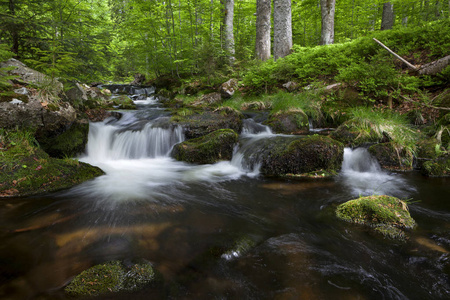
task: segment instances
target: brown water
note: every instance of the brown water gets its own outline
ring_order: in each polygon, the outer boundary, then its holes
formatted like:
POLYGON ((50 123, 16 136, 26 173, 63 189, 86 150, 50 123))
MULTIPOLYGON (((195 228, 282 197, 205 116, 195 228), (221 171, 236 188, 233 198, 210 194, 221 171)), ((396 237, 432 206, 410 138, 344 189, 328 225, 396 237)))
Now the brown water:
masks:
MULTIPOLYGON (((142 258, 151 261, 164 277, 164 283, 139 292, 110 295, 101 299, 385 299, 450 299, 450 293, 450 221, 450 179, 426 178, 414 172, 402 174, 389 174, 367 166, 362 169, 346 166, 337 178, 329 179, 278 180, 259 177, 256 170, 243 170, 229 162, 205 166, 196 166, 176 162, 161 153, 146 149, 146 157, 126 157, 136 151, 120 148, 129 143, 128 136, 115 147, 110 140, 98 141, 107 135, 102 129, 117 130, 134 120, 98 125, 98 136, 90 136, 91 149, 84 160, 103 167, 107 175, 71 190, 41 197, 0 199, 0 299, 66 299, 63 288, 75 275, 96 264, 115 259, 124 260, 142 258), (339 221, 334 215, 334 209, 339 204, 364 194, 381 193, 419 201, 410 205, 411 214, 419 226, 408 233, 410 239, 405 243, 388 240, 366 228, 339 221)), ((368 159, 363 154, 347 149, 345 163, 368 159)), ((133 135, 134 139, 138 148, 141 138, 133 135)), ((178 135, 177 129, 171 128, 171 133, 178 135)), ((159 132, 158 136, 165 136, 168 132, 159 132)))

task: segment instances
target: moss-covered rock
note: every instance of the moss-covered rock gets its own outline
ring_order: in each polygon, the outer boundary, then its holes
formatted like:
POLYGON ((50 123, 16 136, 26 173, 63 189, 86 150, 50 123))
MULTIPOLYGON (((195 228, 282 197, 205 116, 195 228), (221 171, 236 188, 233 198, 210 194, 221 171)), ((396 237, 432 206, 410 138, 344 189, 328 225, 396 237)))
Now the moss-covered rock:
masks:
POLYGON ((405 171, 413 169, 413 154, 403 149, 399 149, 394 146, 391 142, 385 143, 378 144, 371 146, 368 150, 378 161, 381 167, 388 170, 399 171, 405 171))
POLYGON ((112 105, 118 108, 123 109, 136 109, 136 105, 134 103, 128 96, 124 95, 121 95, 117 97, 111 99, 112 103, 112 105))
POLYGON ((435 177, 449 177, 450 175, 450 154, 447 154, 430 161, 426 161, 423 165, 421 169, 422 174, 426 176, 435 177))
POLYGON ((378 134, 371 130, 370 129, 362 130, 357 126, 350 121, 346 121, 341 125, 333 132, 329 135, 334 139, 339 141, 345 144, 346 146, 357 147, 361 146, 365 144, 376 143, 382 141, 382 137, 378 134))
POLYGON ((288 111, 284 111, 273 114, 269 118, 265 123, 267 125, 271 127, 274 132, 284 134, 307 134, 309 131, 309 125, 308 116, 301 110, 292 110, 288 111))
POLYGON ((298 175, 309 173, 335 173, 341 166, 343 158, 343 144, 328 137, 324 136, 315 135, 305 137, 295 136, 291 137, 287 136, 279 136, 268 139, 260 139, 249 145, 242 145, 241 150, 244 157, 245 164, 251 169, 256 165, 260 165, 260 171, 263 175, 270 176, 289 176, 294 177, 298 175))
POLYGON ((0 197, 33 195, 51 192, 72 187, 83 182, 104 174, 102 170, 96 167, 71 159, 62 159, 52 158, 40 148, 34 144, 33 133, 21 131, 18 132, 1 130, 0 133, 0 144, 2 149, 0 152, 0 197))
POLYGON ((187 139, 200 137, 220 129, 231 129, 237 132, 241 132, 242 128, 242 121, 244 117, 241 113, 235 110, 223 108, 218 110, 213 111, 193 112, 184 116, 179 115, 172 117, 172 121, 184 127, 184 132, 187 139))
POLYGON ((336 210, 336 214, 339 219, 352 223, 364 225, 372 227, 377 231, 388 237, 396 239, 403 239, 406 237, 403 231, 405 229, 413 229, 416 225, 414 220, 410 215, 407 204, 399 199, 391 196, 382 195, 380 196, 371 196, 363 197, 346 202, 338 206, 336 210))
POLYGON ((144 260, 142 260, 137 263, 126 266, 122 263, 118 261, 114 261, 94 266, 84 271, 75 277, 65 289, 65 291, 68 295, 77 297, 88 296, 94 296, 123 291, 136 291, 141 289, 150 284, 154 283, 160 279, 160 275, 154 270, 150 263, 144 260))
POLYGON ((215 163, 221 160, 231 160, 234 146, 238 141, 238 134, 234 131, 230 129, 221 129, 204 136, 183 142, 174 146, 171 156, 178 160, 192 163, 207 164, 215 163))
POLYGON ((86 122, 76 122, 66 131, 59 135, 55 136, 46 136, 36 137, 38 141, 40 146, 52 157, 61 158, 73 157, 80 153, 84 151, 88 138, 89 128, 89 124, 86 122))

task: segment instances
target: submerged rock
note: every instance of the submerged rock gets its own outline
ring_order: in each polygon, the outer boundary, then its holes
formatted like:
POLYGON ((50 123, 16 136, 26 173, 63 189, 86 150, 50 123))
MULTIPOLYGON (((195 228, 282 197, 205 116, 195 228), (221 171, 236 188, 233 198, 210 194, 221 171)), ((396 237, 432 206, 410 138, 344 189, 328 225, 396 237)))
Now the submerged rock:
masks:
POLYGON ((412 153, 403 149, 398 149, 391 143, 386 143, 378 144, 371 146, 368 150, 378 161, 381 167, 388 170, 399 171, 405 171, 413 169, 413 157, 412 153))
POLYGON ((65 291, 68 295, 77 297, 88 296, 93 296, 124 291, 136 291, 142 289, 148 285, 160 280, 160 276, 148 261, 142 260, 141 261, 127 265, 127 266, 119 261, 113 261, 91 267, 75 277, 65 289, 65 291))
POLYGON ((407 204, 403 201, 391 196, 382 195, 380 196, 371 196, 363 197, 346 202, 338 206, 336 210, 336 214, 339 219, 352 223, 370 226, 375 230, 390 238, 402 240, 406 238, 404 231, 406 229, 413 229, 416 225, 414 219, 410 216, 407 204))
POLYGON ((207 164, 215 163, 221 160, 231 160, 234 146, 238 140, 238 134, 234 131, 230 129, 222 129, 213 132, 205 136, 189 140, 181 143, 174 146, 171 156, 178 160, 192 163, 207 164))
POLYGON ((309 131, 309 125, 308 116, 301 110, 290 110, 276 113, 270 116, 269 119, 264 123, 271 127, 274 132, 284 134, 307 134, 309 131))

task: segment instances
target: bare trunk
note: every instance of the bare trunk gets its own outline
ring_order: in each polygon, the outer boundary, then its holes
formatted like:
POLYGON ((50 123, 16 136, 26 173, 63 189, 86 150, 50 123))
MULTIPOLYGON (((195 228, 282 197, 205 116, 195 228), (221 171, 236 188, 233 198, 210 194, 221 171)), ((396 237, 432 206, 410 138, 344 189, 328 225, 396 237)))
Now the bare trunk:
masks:
POLYGON ((231 63, 234 59, 235 49, 235 45, 233 29, 234 9, 234 0, 225 0, 224 23, 224 42, 225 50, 228 52, 230 61, 231 63))
POLYGON ((291 0, 274 0, 274 60, 287 56, 290 52, 293 44, 292 39, 291 4, 291 0))
POLYGON ((395 19, 394 13, 393 6, 394 5, 389 2, 387 2, 383 4, 382 20, 381 25, 381 30, 387 30, 392 29, 395 19))
POLYGON ((322 45, 333 44, 334 42, 334 24, 335 8, 335 4, 336 0, 321 0, 320 3, 321 7, 322 25, 320 44, 322 45))
POLYGON ((271 55, 271 39, 270 35, 271 29, 271 0, 257 0, 256 15, 256 36, 255 47, 256 57, 261 60, 264 61, 269 59, 271 55))

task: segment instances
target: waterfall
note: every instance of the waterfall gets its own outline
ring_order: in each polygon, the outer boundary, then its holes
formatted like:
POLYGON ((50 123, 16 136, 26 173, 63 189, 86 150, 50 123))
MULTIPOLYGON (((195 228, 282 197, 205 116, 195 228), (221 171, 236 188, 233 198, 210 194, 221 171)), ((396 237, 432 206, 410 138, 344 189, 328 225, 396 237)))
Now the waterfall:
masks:
POLYGON ((354 149, 348 148, 344 148, 344 158, 340 175, 337 181, 340 181, 352 191, 355 196, 363 196, 376 194, 380 195, 384 194, 399 197, 407 197, 415 189, 409 185, 406 180, 400 177, 386 171, 382 170, 377 160, 371 156, 366 148, 358 148, 354 149))

